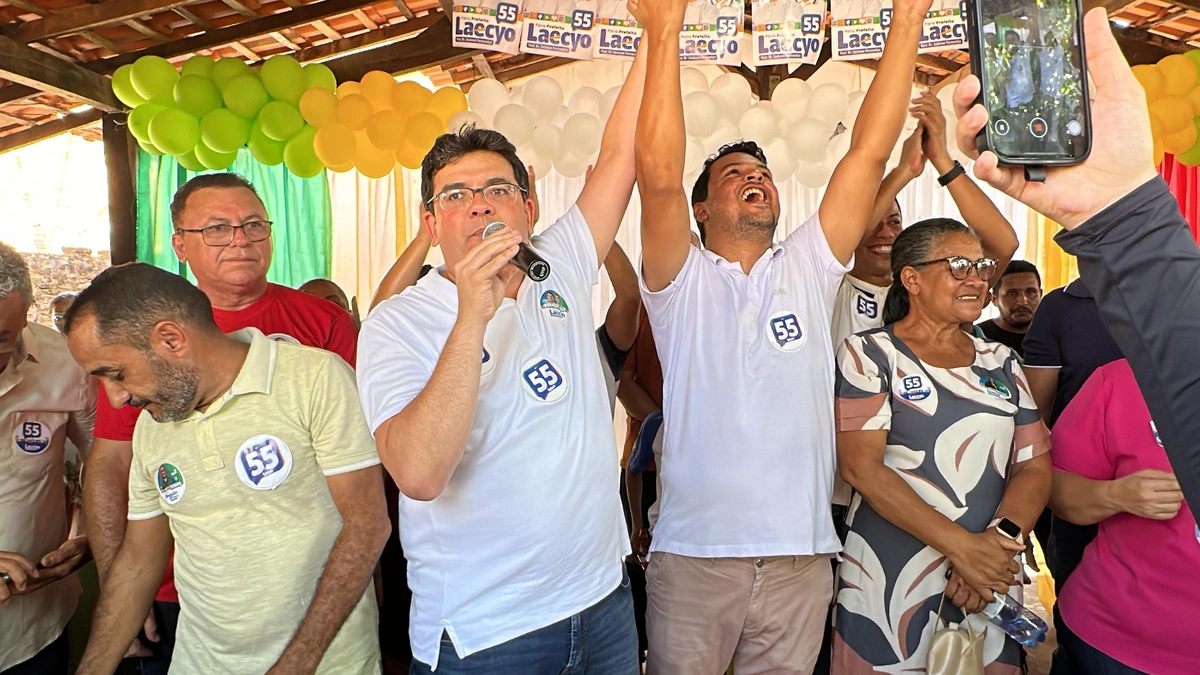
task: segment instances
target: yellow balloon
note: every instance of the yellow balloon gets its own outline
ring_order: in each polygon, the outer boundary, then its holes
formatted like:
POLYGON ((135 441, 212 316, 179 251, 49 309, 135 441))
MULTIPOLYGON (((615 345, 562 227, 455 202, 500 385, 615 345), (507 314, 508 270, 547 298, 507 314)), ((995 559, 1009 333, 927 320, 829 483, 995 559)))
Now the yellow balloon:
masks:
POLYGON ((1178 155, 1188 151, 1195 145, 1198 139, 1197 127, 1193 124, 1189 124, 1186 128, 1166 136, 1162 140, 1162 148, 1167 153, 1178 155))
POLYGON ((338 102, 335 93, 320 87, 313 87, 304 92, 299 101, 298 106, 301 113, 307 123, 319 129, 337 121, 338 102))
POLYGON ((375 146, 382 150, 389 151, 394 151, 399 148, 405 139, 406 126, 404 117, 395 111, 390 109, 374 113, 367 121, 365 129, 368 137, 375 146))
POLYGON ((433 95, 427 107, 428 111, 436 115, 446 124, 452 116, 467 109, 468 103, 465 95, 457 87, 444 87, 437 90, 433 95))
POLYGON ((1154 101, 1163 95, 1165 85, 1165 81, 1162 73, 1156 66, 1147 64, 1134 66, 1132 70, 1135 76, 1141 84, 1146 93, 1147 101, 1154 101))
POLYGON ((1155 114, 1151 114, 1150 117, 1151 134, 1153 139, 1160 142, 1164 136, 1164 133, 1162 123, 1155 114))
POLYGON ((337 86, 336 92, 340 100, 340 98, 354 94, 358 95, 362 95, 363 92, 359 83, 354 81, 346 81, 337 86))
POLYGON ((395 153, 395 160, 404 167, 410 169, 419 169, 426 154, 426 152, 415 147, 406 141, 395 153))
POLYGON ((1170 96, 1186 96, 1188 92, 1196 86, 1198 74, 1198 66, 1196 62, 1181 54, 1174 54, 1164 58, 1158 62, 1157 67, 1164 77, 1164 94, 1170 96))
POLYGON ((382 178, 388 175, 395 168, 395 158, 394 153, 381 150, 371 143, 364 132, 356 132, 356 150, 354 160, 355 165, 359 172, 370 178, 382 178))
POLYGON ((317 157, 326 167, 331 168, 348 164, 353 164, 356 152, 356 137, 354 132, 345 125, 338 123, 333 123, 317 130, 313 140, 314 151, 317 157))
POLYGON ((437 137, 445 131, 445 123, 437 116, 429 112, 417 112, 407 119, 405 136, 409 143, 416 148, 427 152, 432 146, 437 137))
POLYGON ((365 125, 372 113, 372 106, 366 97, 358 94, 352 94, 344 97, 339 96, 337 106, 337 117, 339 122, 356 131, 361 130, 365 125))
POLYGON ((360 83, 362 94, 370 101, 375 112, 393 108, 393 91, 396 86, 394 78, 386 72, 380 71, 370 71, 364 75, 360 83))
POLYGON ((1163 148, 1162 141, 1155 139, 1153 145, 1153 160, 1156 167, 1163 163, 1165 152, 1163 148))
POLYGON ((1193 114, 1192 106, 1188 99, 1176 96, 1165 96, 1151 102, 1149 106, 1150 112, 1158 117, 1162 124, 1163 132, 1167 135, 1183 130, 1187 126, 1191 125, 1193 114))
POLYGON ((338 173, 345 173, 351 171, 355 169, 355 163, 352 161, 348 163, 340 166, 332 167, 326 167, 331 171, 338 173))
POLYGON ((397 84, 393 91, 393 109, 410 115, 416 112, 425 110, 434 94, 419 84, 411 81, 402 81, 397 84))

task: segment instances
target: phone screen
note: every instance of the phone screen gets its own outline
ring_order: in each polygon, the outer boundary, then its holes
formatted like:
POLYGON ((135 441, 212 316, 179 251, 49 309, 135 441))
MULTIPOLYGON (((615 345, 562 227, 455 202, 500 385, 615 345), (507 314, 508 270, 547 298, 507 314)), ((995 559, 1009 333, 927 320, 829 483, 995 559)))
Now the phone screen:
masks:
POLYGON ((979 52, 982 97, 989 114, 988 145, 1002 160, 1023 160, 1027 163, 1069 163, 1082 160, 1088 155, 1090 129, 1081 44, 1081 26, 1077 0, 974 0, 976 46, 979 52))

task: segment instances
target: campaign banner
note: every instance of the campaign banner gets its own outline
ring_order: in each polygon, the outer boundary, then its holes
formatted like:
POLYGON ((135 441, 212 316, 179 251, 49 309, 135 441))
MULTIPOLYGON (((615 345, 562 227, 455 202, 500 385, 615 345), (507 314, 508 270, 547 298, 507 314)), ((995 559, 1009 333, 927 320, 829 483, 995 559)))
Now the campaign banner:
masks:
POLYGON ((919 53, 926 53, 968 48, 967 28, 965 22, 965 11, 958 0, 934 0, 930 11, 924 21, 919 46, 919 53))
POLYGON ((744 5, 741 0, 689 0, 685 14, 683 30, 680 35, 680 60, 696 66, 704 64, 735 66, 742 64, 742 25, 744 14, 744 5))
POLYGON ((524 0, 523 25, 521 32, 521 51, 525 53, 590 60, 593 55, 595 32, 595 3, 591 0, 524 0))
POLYGON ((626 0, 599 0, 596 15, 596 38, 593 54, 595 58, 606 58, 632 60, 640 44, 642 29, 637 22, 628 11, 626 0))
POLYGON ((802 0, 753 0, 752 5, 752 53, 754 65, 761 66, 778 64, 799 65, 816 63, 823 45, 826 10, 825 0, 806 2, 802 0))
POLYGON ((833 21, 831 26, 832 56, 833 60, 854 60, 879 58, 882 54, 891 20, 892 7, 891 0, 831 0, 831 10, 833 21))
POLYGON ((521 34, 521 10, 520 1, 515 2, 491 0, 457 0, 453 7, 452 43, 454 47, 473 49, 482 49, 515 55, 520 52, 521 34))

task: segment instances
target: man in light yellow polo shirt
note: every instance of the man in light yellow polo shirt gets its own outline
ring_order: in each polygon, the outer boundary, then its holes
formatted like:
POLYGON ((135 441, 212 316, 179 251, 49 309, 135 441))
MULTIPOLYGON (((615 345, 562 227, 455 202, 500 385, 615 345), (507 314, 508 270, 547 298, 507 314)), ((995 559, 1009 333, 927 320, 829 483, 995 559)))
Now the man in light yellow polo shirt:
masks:
POLYGON ((72 523, 81 523, 80 513, 69 514, 64 481, 65 440, 69 438, 82 455, 86 455, 91 439, 95 385, 71 357, 64 338, 52 328, 26 322, 27 312, 34 299, 28 269, 19 253, 0 243, 0 675, 67 675, 67 650, 65 628, 76 607, 81 585, 73 572, 87 560, 87 538, 79 535, 72 523))
POLYGON ((109 397, 145 408, 134 433, 127 532, 102 593, 80 675, 111 674, 145 618, 174 544, 176 581, 182 606, 171 672, 175 675, 266 672, 272 675, 307 673, 374 674, 380 671, 372 572, 390 531, 378 457, 359 405, 352 371, 339 357, 329 352, 272 340, 252 328, 226 336, 215 325, 207 296, 181 277, 142 263, 107 269, 82 292, 67 316, 66 331, 72 352, 87 372, 101 378, 109 397))

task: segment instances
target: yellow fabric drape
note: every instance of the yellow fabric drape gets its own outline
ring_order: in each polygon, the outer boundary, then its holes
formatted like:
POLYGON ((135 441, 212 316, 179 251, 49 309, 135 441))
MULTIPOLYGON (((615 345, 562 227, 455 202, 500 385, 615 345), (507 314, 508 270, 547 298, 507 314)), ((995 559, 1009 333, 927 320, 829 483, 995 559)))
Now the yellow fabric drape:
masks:
POLYGON ((395 253, 397 257, 401 254, 407 245, 415 236, 415 232, 409 231, 406 209, 403 170, 398 165, 391 174, 396 197, 394 201, 395 219, 395 253))
POLYGON ((1025 243, 1026 259, 1035 264, 1041 272, 1044 292, 1065 285, 1079 276, 1077 259, 1060 248, 1052 237, 1062 228, 1058 223, 1030 209, 1028 214, 1026 238, 1025 243))

